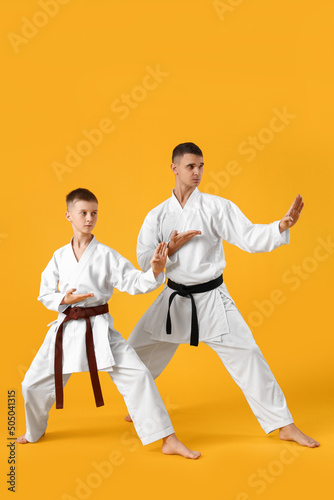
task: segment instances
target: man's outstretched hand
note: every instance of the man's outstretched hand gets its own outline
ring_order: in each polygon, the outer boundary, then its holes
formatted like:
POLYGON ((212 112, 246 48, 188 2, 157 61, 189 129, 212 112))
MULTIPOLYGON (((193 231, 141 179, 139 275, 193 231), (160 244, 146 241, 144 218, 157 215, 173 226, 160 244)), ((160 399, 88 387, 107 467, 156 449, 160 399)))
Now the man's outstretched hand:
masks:
POLYGON ((163 272, 166 265, 167 258, 168 252, 167 243, 163 242, 158 245, 150 262, 155 278, 162 272, 163 272))
POLYGON ((299 194, 298 194, 287 213, 286 214, 282 219, 279 224, 279 228, 281 234, 283 232, 287 229, 290 228, 295 225, 298 220, 302 210, 304 206, 304 203, 301 195, 299 194))
POLYGON ((201 234, 201 231, 193 230, 186 231, 182 233, 178 233, 175 229, 171 234, 170 239, 170 241, 168 245, 168 255, 169 257, 173 255, 176 251, 195 236, 201 234))

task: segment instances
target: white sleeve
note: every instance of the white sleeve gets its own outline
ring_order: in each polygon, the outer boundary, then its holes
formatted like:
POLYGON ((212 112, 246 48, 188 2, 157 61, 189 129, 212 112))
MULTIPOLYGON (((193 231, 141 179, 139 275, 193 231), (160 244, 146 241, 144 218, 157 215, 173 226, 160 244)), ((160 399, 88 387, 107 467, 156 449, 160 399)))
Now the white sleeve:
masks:
POLYGON ((140 268, 144 271, 148 271, 150 268, 150 262, 153 256, 155 250, 159 243, 156 224, 150 221, 148 215, 144 221, 137 239, 137 258, 140 268))
MULTIPOLYGON (((137 259, 140 267, 143 271, 147 271, 150 267, 150 262, 153 256, 155 250, 159 243, 161 243, 158 236, 157 221, 155 220, 151 220, 149 214, 145 219, 138 236, 137 243, 137 259)), ((175 252, 171 257, 167 256, 167 263, 170 262, 174 264, 178 261, 178 257, 179 253, 175 252)), ((167 245, 170 242, 166 241, 167 245)))
POLYGON ((67 304, 60 305, 60 303, 65 296, 65 294, 60 293, 57 286, 59 281, 59 271, 55 255, 55 253, 45 269, 42 274, 41 280, 40 291, 38 299, 47 308, 51 310, 59 312, 63 312, 68 306, 67 304))
POLYGON ((237 246, 242 249, 251 253, 262 252, 269 252, 284 244, 288 244, 290 240, 290 231, 288 229, 281 234, 279 230, 279 220, 268 224, 253 224, 241 211, 233 202, 229 202, 227 209, 222 215, 223 231, 222 238, 228 242, 237 246))
POLYGON ((165 274, 162 272, 155 278, 152 268, 150 266, 148 272, 143 272, 135 268, 132 263, 119 254, 114 250, 110 262, 110 281, 113 287, 117 288, 118 290, 126 292, 132 295, 150 292, 154 290, 165 281, 165 274))

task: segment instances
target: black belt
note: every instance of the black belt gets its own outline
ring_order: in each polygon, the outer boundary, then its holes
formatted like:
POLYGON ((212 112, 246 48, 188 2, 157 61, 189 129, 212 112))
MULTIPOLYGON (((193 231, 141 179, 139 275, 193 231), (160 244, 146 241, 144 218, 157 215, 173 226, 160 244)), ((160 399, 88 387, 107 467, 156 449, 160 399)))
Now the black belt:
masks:
POLYGON ((215 279, 208 282, 192 286, 188 286, 176 283, 169 279, 168 278, 167 285, 168 287, 176 291, 170 295, 166 325, 166 333, 171 335, 171 327, 170 308, 173 300, 176 295, 179 295, 183 297, 189 296, 191 300, 192 306, 191 328, 190 345, 194 346, 198 346, 199 338, 199 334, 197 314, 195 302, 192 294, 197 293, 202 293, 210 291, 220 286, 223 282, 223 276, 219 276, 219 277, 215 279))

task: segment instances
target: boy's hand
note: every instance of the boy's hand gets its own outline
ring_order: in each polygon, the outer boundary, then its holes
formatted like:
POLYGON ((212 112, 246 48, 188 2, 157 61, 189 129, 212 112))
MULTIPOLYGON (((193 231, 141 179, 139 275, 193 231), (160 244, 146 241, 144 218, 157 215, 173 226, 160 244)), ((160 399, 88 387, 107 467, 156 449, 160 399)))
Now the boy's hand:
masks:
POLYGON ((189 230, 182 233, 179 233, 175 230, 173 230, 170 237, 170 241, 168 245, 168 256, 170 257, 180 248, 186 243, 191 240, 194 236, 201 234, 201 231, 193 230, 189 230))
POLYGON ((155 278, 162 272, 163 272, 166 264, 168 252, 167 243, 163 242, 158 245, 150 262, 155 278))
POLYGON ((79 302, 89 297, 93 297, 94 295, 93 293, 83 294, 73 294, 74 291, 76 291, 76 289, 71 289, 67 291, 66 290, 66 294, 62 301, 61 300, 60 304, 65 304, 70 305, 74 303, 79 302))

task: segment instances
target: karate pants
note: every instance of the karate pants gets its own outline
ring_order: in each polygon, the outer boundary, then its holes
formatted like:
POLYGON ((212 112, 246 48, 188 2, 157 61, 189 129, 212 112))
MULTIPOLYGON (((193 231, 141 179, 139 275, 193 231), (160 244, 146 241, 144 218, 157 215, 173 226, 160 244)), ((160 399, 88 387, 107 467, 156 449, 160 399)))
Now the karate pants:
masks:
MULTIPOLYGON (((109 336, 109 342, 115 362, 112 371, 107 371, 124 398, 127 408, 132 419, 137 433, 144 446, 174 433, 172 423, 150 372, 140 360, 134 351, 118 332, 113 332, 109 336)), ((54 375, 49 373, 48 347, 43 344, 34 359, 22 383, 22 390, 25 403, 26 429, 25 437, 30 442, 35 442, 43 435, 46 430, 49 412, 55 400, 55 384, 54 375)), ((71 374, 63 374, 63 384, 65 385, 71 374)))
MULTIPOLYGON (((207 345, 215 351, 234 380, 243 392, 245 397, 260 425, 267 434, 283 426, 293 423, 292 417, 287 405, 284 395, 254 339, 248 326, 232 300, 224 296, 224 303, 230 332, 215 338, 203 341, 207 345)), ((176 343, 153 340, 150 334, 143 329, 149 311, 141 318, 128 339, 128 343, 134 348, 140 358, 155 378, 163 371, 180 345, 176 343)))

